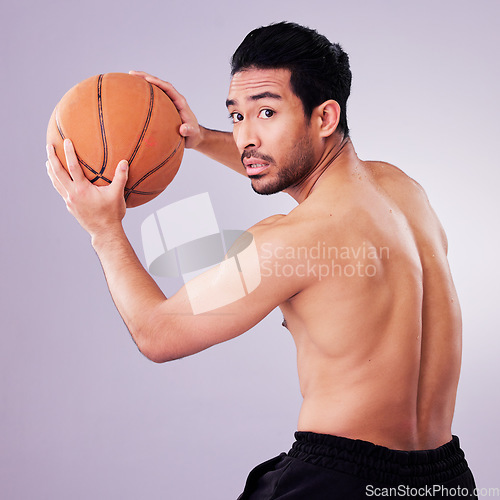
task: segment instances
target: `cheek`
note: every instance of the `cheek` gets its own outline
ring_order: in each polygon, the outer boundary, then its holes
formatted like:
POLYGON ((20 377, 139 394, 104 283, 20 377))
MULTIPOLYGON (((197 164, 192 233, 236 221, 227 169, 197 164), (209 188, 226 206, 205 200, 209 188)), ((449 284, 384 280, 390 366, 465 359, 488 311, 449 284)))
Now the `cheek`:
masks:
POLYGON ((270 128, 265 135, 267 144, 272 148, 277 156, 281 155, 286 155, 294 146, 298 140, 300 140, 302 134, 295 130, 285 126, 284 126, 270 128))

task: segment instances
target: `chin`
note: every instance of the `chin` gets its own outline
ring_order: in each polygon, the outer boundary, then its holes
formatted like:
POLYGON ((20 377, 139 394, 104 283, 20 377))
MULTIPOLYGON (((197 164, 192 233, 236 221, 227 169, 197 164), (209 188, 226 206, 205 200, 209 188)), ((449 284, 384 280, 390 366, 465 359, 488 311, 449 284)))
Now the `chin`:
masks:
POLYGON ((271 183, 260 182, 257 180, 251 180, 251 186, 254 192, 261 195, 269 195, 274 194, 280 192, 287 187, 282 187, 278 185, 271 183))

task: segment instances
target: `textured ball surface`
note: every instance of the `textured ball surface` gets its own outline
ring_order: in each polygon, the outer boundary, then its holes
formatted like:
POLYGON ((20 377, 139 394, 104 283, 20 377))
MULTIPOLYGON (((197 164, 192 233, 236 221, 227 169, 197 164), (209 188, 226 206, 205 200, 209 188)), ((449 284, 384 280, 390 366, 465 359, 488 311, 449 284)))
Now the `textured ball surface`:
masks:
POLYGON ((160 89, 140 77, 122 73, 108 73, 95 76, 82 81, 67 92, 55 108, 50 119, 47 132, 47 142, 54 145, 57 155, 64 167, 68 170, 63 149, 64 138, 71 139, 81 166, 87 178, 96 185, 110 185, 119 160, 127 159, 129 163, 129 175, 124 194, 128 208, 138 206, 158 196, 174 178, 181 164, 184 148, 184 140, 179 133, 181 120, 175 107, 167 95, 160 89))

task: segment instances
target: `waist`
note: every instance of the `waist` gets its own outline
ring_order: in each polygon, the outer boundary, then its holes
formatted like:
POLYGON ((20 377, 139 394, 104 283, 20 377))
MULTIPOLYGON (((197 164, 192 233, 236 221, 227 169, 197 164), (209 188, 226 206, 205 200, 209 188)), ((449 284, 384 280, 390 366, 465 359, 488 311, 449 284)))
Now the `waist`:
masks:
POLYGON ((313 431, 320 434, 333 435, 370 442, 392 449, 405 450, 433 449, 449 441, 451 437, 452 412, 444 411, 436 411, 426 418, 418 415, 415 399, 409 390, 400 398, 395 390, 387 390, 387 385, 382 393, 371 386, 371 392, 357 388, 349 391, 340 390, 317 394, 312 397, 305 395, 300 412, 297 431, 313 431))
POLYGON ((435 449, 410 451, 395 450, 366 441, 324 434, 299 431, 295 433, 296 440, 288 455, 306 462, 329 469, 333 469, 368 480, 387 484, 417 486, 442 483, 450 480, 466 472, 468 468, 464 453, 460 447, 459 438, 455 436, 447 443, 435 449))

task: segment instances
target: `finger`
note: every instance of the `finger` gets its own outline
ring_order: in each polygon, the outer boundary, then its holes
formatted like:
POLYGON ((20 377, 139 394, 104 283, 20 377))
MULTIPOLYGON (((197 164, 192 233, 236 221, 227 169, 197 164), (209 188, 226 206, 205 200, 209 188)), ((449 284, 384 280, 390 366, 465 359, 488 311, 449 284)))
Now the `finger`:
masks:
POLYGON ((172 101, 183 118, 184 119, 191 118, 192 111, 190 109, 184 96, 178 92, 175 88, 170 82, 164 81, 154 76, 144 72, 136 71, 130 71, 129 74, 130 74, 142 77, 147 81, 155 85, 165 92, 172 101), (190 114, 184 114, 184 112, 188 113, 190 114))
POLYGON ((180 126, 179 131, 180 135, 184 137, 188 137, 195 134, 196 133, 196 129, 192 126, 186 123, 185 123, 180 126))
POLYGON ((183 110, 186 106, 187 102, 184 96, 178 92, 175 88, 170 82, 164 81, 156 77, 148 75, 145 78, 147 81, 157 86, 167 94, 174 104, 179 111, 183 110))
POLYGON ((77 182, 81 182, 88 181, 83 172, 81 166, 77 157, 72 143, 69 139, 64 139, 64 149, 66 158, 66 162, 68 166, 69 171, 73 181, 77 182))
POLYGON ((174 87, 170 83, 162 80, 155 76, 145 72, 132 70, 128 73, 133 76, 138 76, 143 78, 147 81, 157 86, 166 92, 172 90, 170 89, 174 87))
POLYGON ((141 71, 136 71, 132 70, 128 73, 133 76, 138 76, 143 78, 148 81, 150 81, 161 88, 166 85, 172 85, 168 82, 164 81, 157 77, 148 73, 141 71))
POLYGON ((160 89, 164 90, 171 99, 176 105, 175 101, 183 101, 178 103, 184 105, 186 102, 185 98, 179 93, 171 83, 160 79, 159 78, 145 72, 132 70, 128 73, 135 76, 140 76, 149 82, 159 87, 160 89))
POLYGON ((66 190, 55 175, 52 169, 51 165, 49 161, 46 161, 47 172, 53 186, 59 194, 63 199, 66 199, 67 195, 67 191, 66 190))
POLYGON ((123 160, 118 163, 111 185, 112 188, 119 192, 123 193, 128 179, 128 162, 125 160, 123 160))
POLYGON ((138 71, 132 70, 128 72, 130 73, 129 74, 134 76, 138 76, 144 78, 154 76, 142 71, 138 71))
POLYGON ((58 181, 64 188, 68 193, 70 189, 73 181, 67 171, 65 170, 56 154, 55 150, 52 144, 47 145, 47 150, 48 160, 50 164, 52 170, 52 174, 56 177, 58 181))
POLYGON ((179 130, 180 135, 184 137, 196 136, 199 132, 199 127, 196 117, 190 108, 185 97, 177 91, 171 83, 163 80, 144 72, 134 71, 130 71, 129 74, 130 74, 142 77, 150 83, 158 87, 167 94, 175 106, 180 116, 183 123, 179 130))

